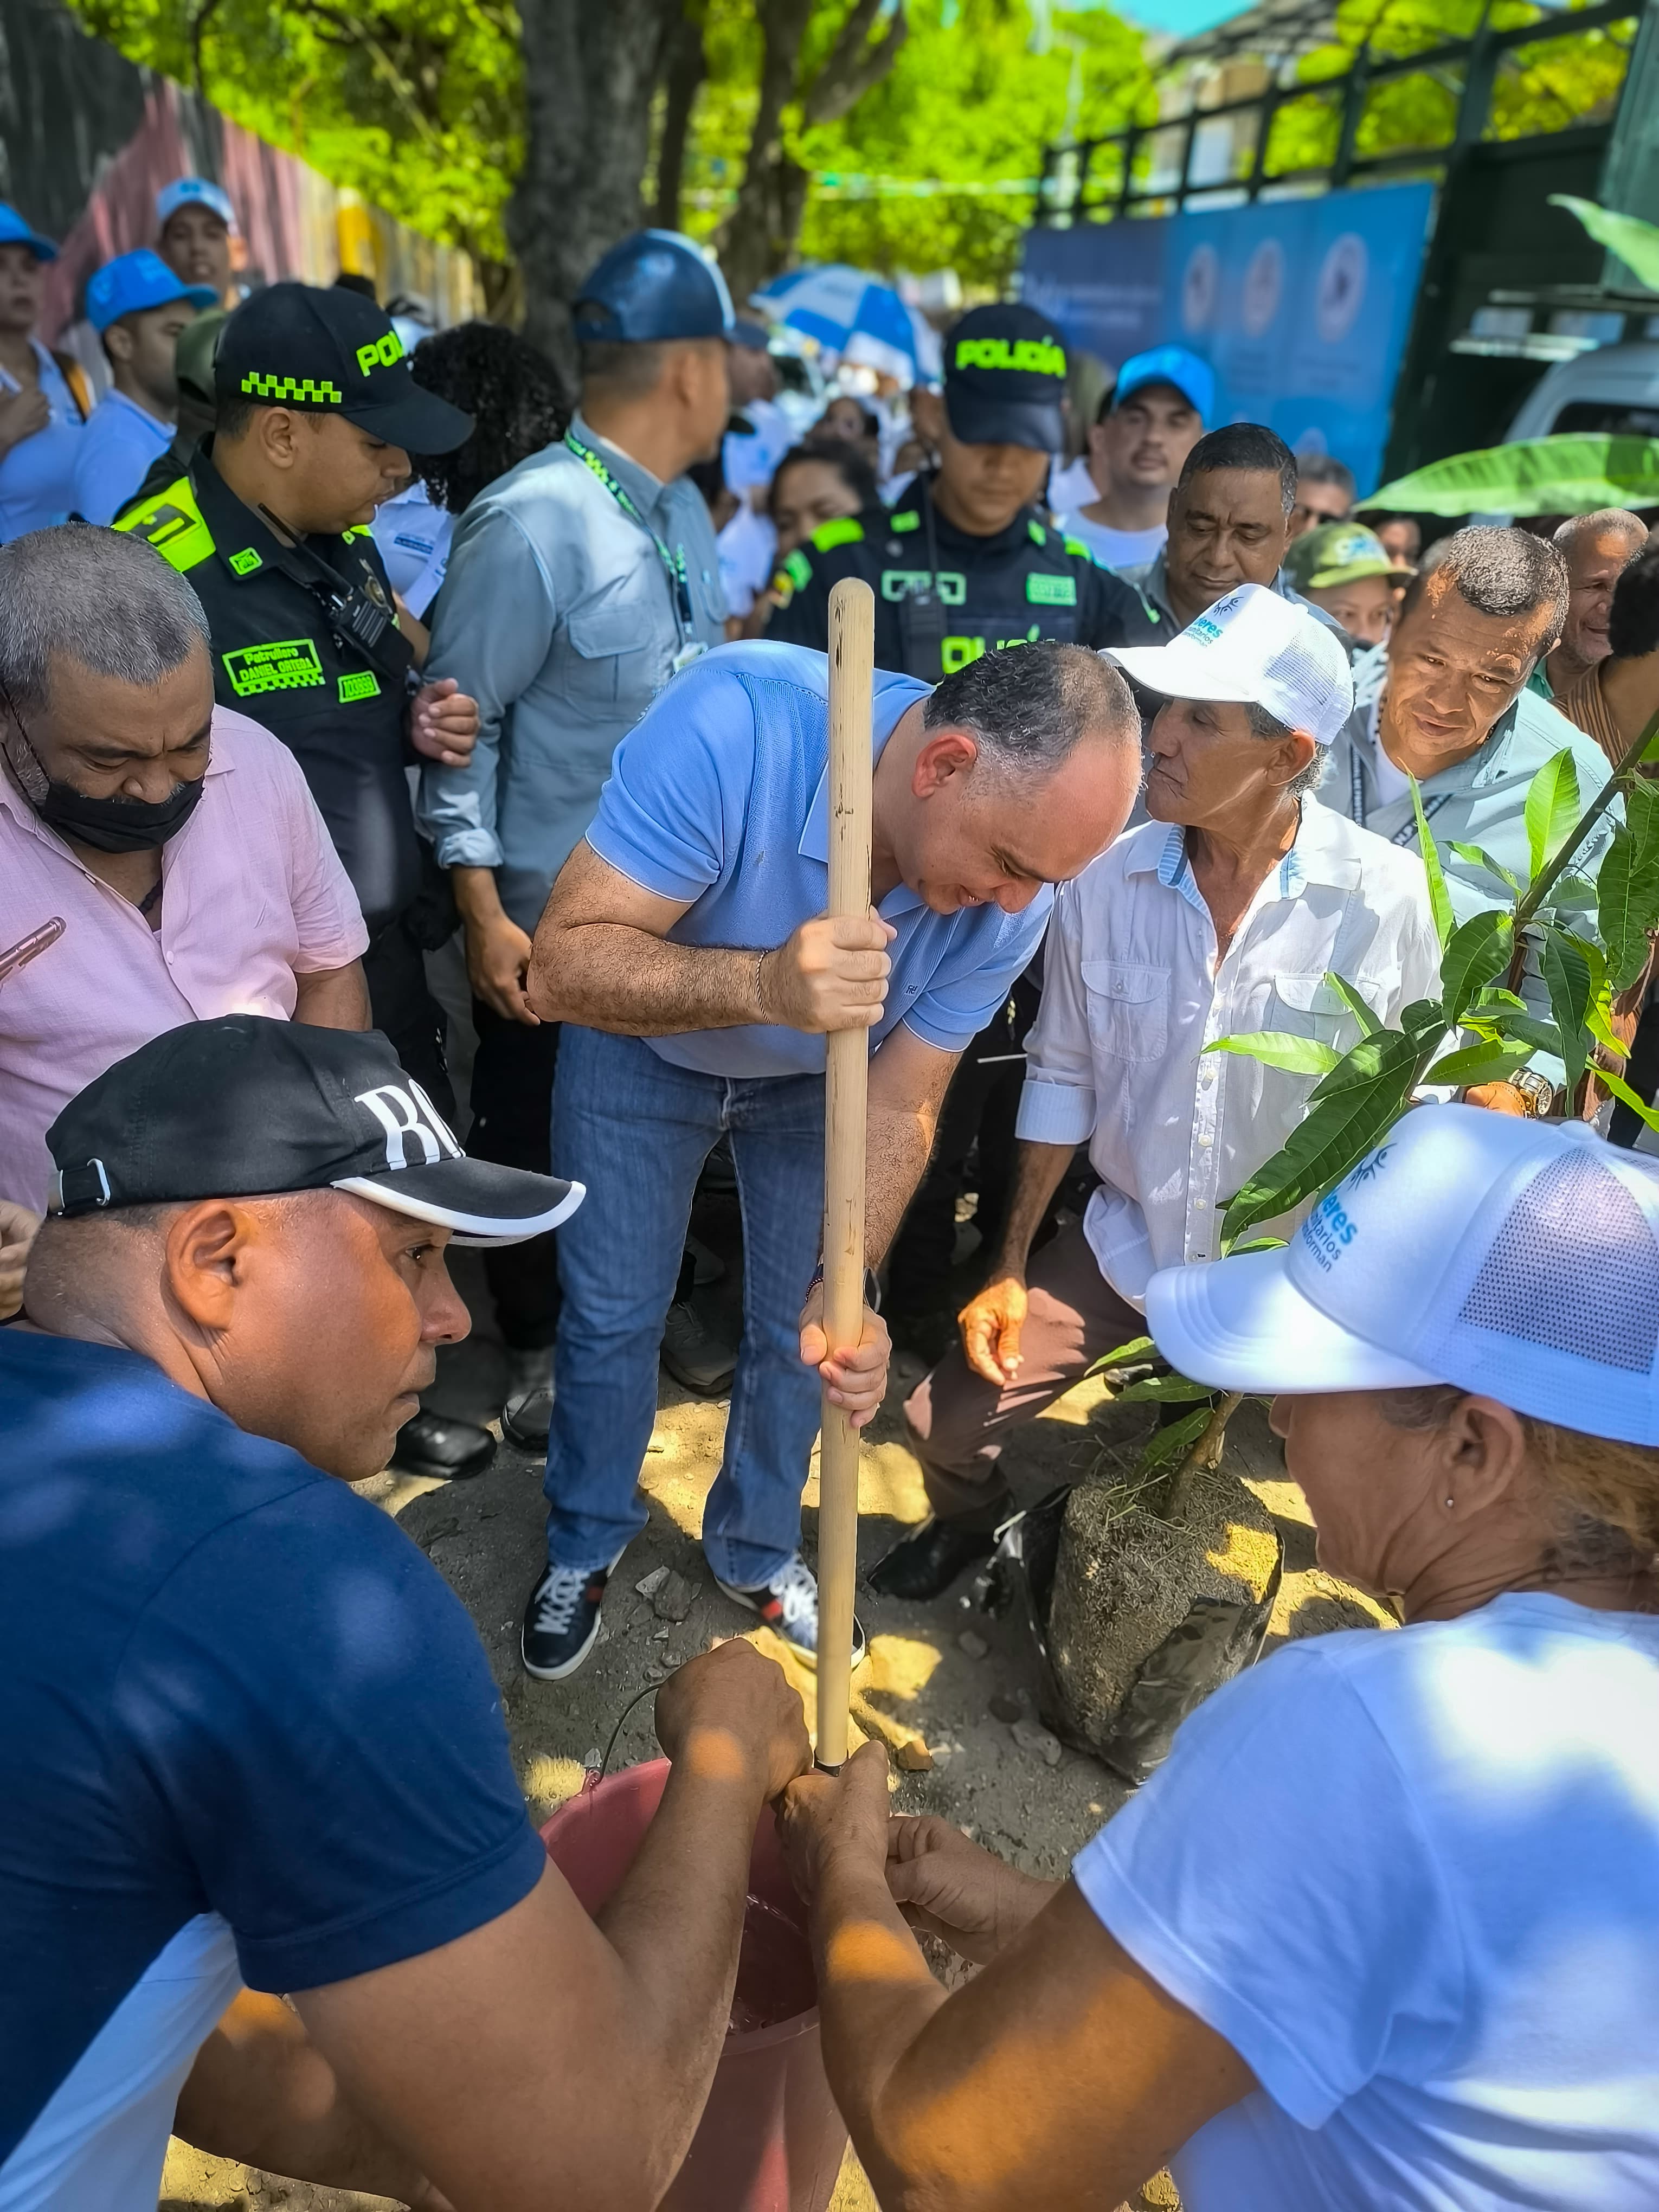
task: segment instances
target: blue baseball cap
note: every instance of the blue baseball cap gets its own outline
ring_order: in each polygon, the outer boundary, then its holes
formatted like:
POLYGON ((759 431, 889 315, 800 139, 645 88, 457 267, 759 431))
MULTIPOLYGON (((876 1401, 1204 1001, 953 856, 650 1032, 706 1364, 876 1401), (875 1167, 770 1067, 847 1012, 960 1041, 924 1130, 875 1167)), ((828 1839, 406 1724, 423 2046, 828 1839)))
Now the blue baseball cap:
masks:
POLYGON ((0 245, 21 245, 28 248, 37 260, 45 262, 56 259, 58 249, 53 242, 32 230, 15 208, 0 201, 0 245))
POLYGON ((193 176, 177 179, 157 193, 155 206, 157 226, 164 228, 173 215, 182 206, 198 204, 210 210, 233 233, 237 228, 233 204, 223 188, 210 179, 193 176))
POLYGON ((732 336, 736 319, 729 292, 721 272, 686 234, 651 228, 630 234, 606 253, 578 289, 574 331, 581 343, 645 343, 732 336))
POLYGON ((185 285, 153 251, 143 247, 122 255, 102 266, 88 279, 86 288, 86 311, 94 330, 101 333, 125 315, 160 307, 184 299, 198 310, 218 305, 218 295, 210 287, 185 285))
POLYGON ((1110 403, 1115 410, 1135 392, 1160 382, 1172 386, 1186 398, 1207 426, 1215 407, 1215 381, 1212 370, 1202 358, 1181 346, 1169 345, 1152 349, 1131 357, 1121 365, 1110 403))

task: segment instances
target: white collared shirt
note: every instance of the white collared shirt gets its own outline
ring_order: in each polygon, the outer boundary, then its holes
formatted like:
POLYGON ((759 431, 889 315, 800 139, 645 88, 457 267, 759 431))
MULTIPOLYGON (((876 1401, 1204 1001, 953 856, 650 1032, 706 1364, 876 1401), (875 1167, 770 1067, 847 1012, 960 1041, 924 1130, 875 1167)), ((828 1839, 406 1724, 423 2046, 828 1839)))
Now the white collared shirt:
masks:
POLYGON ((1421 860, 1305 798, 1296 842, 1261 885, 1218 965, 1214 926, 1188 860, 1183 828, 1152 821, 1126 833, 1059 895, 1046 942, 1042 1007, 1030 1036, 1018 1134, 1027 1140, 1090 1145, 1090 1159, 1103 1180, 1086 1212, 1084 1231, 1109 1284, 1139 1306, 1152 1273, 1161 1267, 1218 1257, 1221 1217, 1231 1197, 1281 1146, 1300 1119, 1313 1082, 1242 1055, 1206 1050, 1227 1036, 1271 1030, 1314 1037, 1345 1052, 1358 1037, 1358 1024, 1325 979, 1332 970, 1351 983, 1385 1024, 1397 1024, 1403 1006, 1437 991, 1438 951, 1421 860))

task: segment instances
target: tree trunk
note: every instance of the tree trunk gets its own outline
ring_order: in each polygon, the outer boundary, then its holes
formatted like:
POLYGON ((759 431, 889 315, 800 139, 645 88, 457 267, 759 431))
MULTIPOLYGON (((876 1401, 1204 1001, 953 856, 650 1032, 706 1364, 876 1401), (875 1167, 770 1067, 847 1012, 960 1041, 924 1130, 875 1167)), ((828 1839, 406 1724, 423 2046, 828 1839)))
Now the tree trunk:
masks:
POLYGON ((664 78, 665 107, 658 154, 655 202, 651 220, 658 228, 682 229, 681 200, 684 161, 694 103, 708 70, 703 39, 702 7, 686 0, 679 17, 666 33, 664 78))
POLYGON ((607 0, 602 8, 580 0, 520 0, 526 108, 526 158, 508 210, 507 227, 525 283, 525 333, 574 376, 575 355, 568 317, 581 281, 603 252, 641 221, 641 185, 648 150, 651 112, 666 31, 680 13, 677 0, 607 0))

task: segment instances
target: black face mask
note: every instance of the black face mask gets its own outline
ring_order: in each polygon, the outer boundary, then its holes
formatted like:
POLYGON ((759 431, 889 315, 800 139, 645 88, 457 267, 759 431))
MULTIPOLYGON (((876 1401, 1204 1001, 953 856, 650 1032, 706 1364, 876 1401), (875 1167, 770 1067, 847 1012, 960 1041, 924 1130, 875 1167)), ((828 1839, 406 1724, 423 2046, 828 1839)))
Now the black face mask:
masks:
POLYGON ((18 775, 19 787, 40 818, 63 836, 103 853, 125 854, 160 848, 181 830, 201 799, 205 777, 179 782, 165 801, 148 802, 121 798, 98 799, 86 795, 66 781, 48 777, 14 709, 13 717, 18 740, 27 753, 33 774, 27 781, 18 775), (44 786, 44 796, 37 797, 29 783, 44 786))

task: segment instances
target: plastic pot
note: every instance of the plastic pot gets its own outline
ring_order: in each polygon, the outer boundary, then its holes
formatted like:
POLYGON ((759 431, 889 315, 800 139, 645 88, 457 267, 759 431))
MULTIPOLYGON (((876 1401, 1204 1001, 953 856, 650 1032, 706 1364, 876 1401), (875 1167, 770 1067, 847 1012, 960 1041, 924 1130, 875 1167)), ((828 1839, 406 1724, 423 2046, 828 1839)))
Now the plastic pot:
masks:
MULTIPOLYGON (((738 1976, 738 2004, 756 1995, 770 2012, 781 1996, 789 2016, 728 2035, 705 2110, 684 2164, 661 2203, 660 2212, 824 2212, 836 2189, 848 2136, 824 2075, 804 1911, 783 1863, 769 1808, 757 1827, 749 1878, 751 1903, 738 1976)), ((550 1855, 590 1916, 598 1912, 626 1874, 664 1794, 670 1763, 662 1759, 632 1767, 595 1784, 563 1805, 540 1831, 550 1855)))

